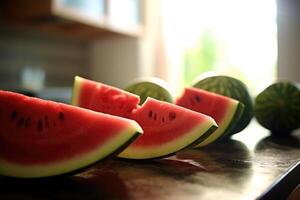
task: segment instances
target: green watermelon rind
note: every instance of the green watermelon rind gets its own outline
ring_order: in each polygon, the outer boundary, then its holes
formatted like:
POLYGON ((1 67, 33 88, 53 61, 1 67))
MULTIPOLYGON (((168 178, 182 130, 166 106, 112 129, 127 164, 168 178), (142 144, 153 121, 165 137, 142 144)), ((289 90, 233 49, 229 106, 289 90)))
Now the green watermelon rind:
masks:
POLYGON ((254 115, 258 123, 265 128, 270 130, 274 133, 282 134, 286 134, 290 133, 294 130, 300 128, 300 91, 296 83, 289 81, 279 81, 269 86, 260 93, 255 97, 254 115))
POLYGON ((221 125, 220 122, 218 125, 219 127, 212 135, 202 142, 195 146, 196 148, 201 147, 203 147, 215 142, 222 140, 222 139, 227 137, 232 131, 238 122, 244 109, 244 105, 241 103, 235 100, 234 99, 235 103, 231 103, 231 108, 228 109, 224 118, 221 125))
POLYGON ((209 122, 203 123, 193 128, 194 129, 184 134, 185 135, 170 142, 166 145, 165 143, 162 147, 159 146, 147 148, 143 147, 142 148, 134 147, 129 147, 125 149, 122 153, 118 155, 118 157, 126 159, 135 159, 139 160, 144 159, 154 159, 167 157, 187 148, 193 147, 201 142, 211 135, 217 128, 218 127, 214 120, 212 118, 209 122), (201 133, 200 135, 198 134, 201 133))
POLYGON ((242 114, 235 127, 233 127, 231 132, 227 133, 226 136, 229 137, 232 135, 241 131, 246 127, 247 127, 251 120, 253 116, 253 104, 252 99, 245 84, 239 80, 235 78, 228 76, 223 76, 219 75, 215 76, 207 77, 205 78, 194 82, 193 87, 202 89, 220 94, 237 100, 244 104, 244 109, 242 114), (223 85, 225 83, 228 85, 223 85), (230 88, 227 86, 230 85, 230 88))
POLYGON ((84 81, 83 78, 79 77, 80 76, 75 76, 73 84, 72 97, 71 101, 71 105, 76 105, 74 106, 78 105, 79 101, 78 103, 79 99, 78 99, 82 83, 84 81))
POLYGON ((167 83, 162 80, 157 78, 151 77, 152 78, 147 78, 135 80, 135 81, 125 88, 126 91, 130 92, 139 96, 140 96, 140 103, 138 104, 142 105, 146 100, 149 97, 159 100, 167 102, 172 103, 174 99, 170 88, 167 84, 167 83))
POLYGON ((170 153, 159 156, 148 158, 133 158, 121 156, 118 156, 118 158, 123 159, 142 160, 146 160, 159 159, 169 157, 175 155, 179 152, 186 149, 190 149, 195 147, 198 144, 202 142, 210 136, 218 127, 217 126, 213 126, 211 127, 197 139, 196 140, 185 147, 175 152, 170 153))
POLYGON ((230 124, 226 129, 221 137, 216 140, 217 141, 219 141, 223 139, 232 136, 229 134, 231 134, 236 126, 244 111, 244 109, 245 107, 243 103, 239 102, 233 117, 232 118, 230 124))

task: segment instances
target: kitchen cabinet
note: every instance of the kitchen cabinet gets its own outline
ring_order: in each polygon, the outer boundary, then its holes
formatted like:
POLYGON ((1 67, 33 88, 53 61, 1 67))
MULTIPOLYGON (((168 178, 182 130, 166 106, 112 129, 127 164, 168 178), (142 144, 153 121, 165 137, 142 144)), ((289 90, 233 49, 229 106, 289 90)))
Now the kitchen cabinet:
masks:
POLYGON ((69 37, 86 38, 96 38, 104 36, 120 36, 139 37, 142 33, 142 27, 141 18, 143 10, 143 0, 126 0, 122 1, 110 0, 92 0, 88 1, 82 0, 45 0, 41 1, 31 0, 6 0, 1 2, 1 18, 0 22, 3 24, 21 27, 27 27, 31 29, 35 29, 40 31, 49 32, 66 35, 69 37))

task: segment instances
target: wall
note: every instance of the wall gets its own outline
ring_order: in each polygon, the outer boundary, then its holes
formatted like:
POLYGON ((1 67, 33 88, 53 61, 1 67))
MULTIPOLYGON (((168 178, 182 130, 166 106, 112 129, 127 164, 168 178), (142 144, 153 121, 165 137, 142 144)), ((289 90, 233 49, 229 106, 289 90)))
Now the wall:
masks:
POLYGON ((46 72, 45 86, 72 86, 74 75, 88 76, 89 71, 88 64, 87 46, 86 42, 79 41, 65 38, 47 35, 26 30, 11 29, 2 27, 0 30, 0 88, 15 88, 20 86, 20 74, 23 68, 27 66, 41 68, 46 72))
POLYGON ((278 24, 278 79, 287 79, 296 81, 300 82, 300 1, 296 0, 277 0, 277 4, 278 16, 277 20, 278 24))
POLYGON ((162 57, 158 51, 159 39, 159 33, 157 32, 158 22, 160 15, 159 11, 160 1, 158 0, 153 0, 149 1, 140 1, 142 5, 141 20, 144 30, 140 37, 134 38, 130 37, 106 38, 101 39, 92 43, 90 49, 90 55, 91 77, 95 80, 123 88, 133 80, 139 77, 157 76, 161 78, 165 79, 166 74, 158 73, 161 71, 165 71, 165 66, 160 62, 159 58, 162 57))
POLYGON ((120 87, 125 87, 128 83, 134 79, 140 74, 140 70, 139 41, 137 38, 120 38, 114 38, 106 38, 93 42, 90 47, 90 55, 91 77, 92 79, 98 81, 115 86, 120 87))

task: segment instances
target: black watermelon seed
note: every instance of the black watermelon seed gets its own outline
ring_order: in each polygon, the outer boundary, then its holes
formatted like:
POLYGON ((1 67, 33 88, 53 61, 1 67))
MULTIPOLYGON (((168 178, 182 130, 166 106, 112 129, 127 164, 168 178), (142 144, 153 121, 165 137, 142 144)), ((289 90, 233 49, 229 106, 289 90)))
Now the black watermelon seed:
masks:
POLYGON ((29 116, 25 121, 25 126, 26 128, 30 127, 31 123, 31 118, 29 116))
POLYGON ((57 117, 61 120, 64 120, 64 116, 63 112, 59 112, 59 116, 57 117))
POLYGON ((174 120, 176 117, 176 113, 174 112, 170 112, 169 114, 169 118, 170 120, 174 120))
POLYGON ((22 117, 18 120, 17 127, 20 128, 24 123, 24 117, 22 117))
POLYGON ((198 95, 194 97, 196 98, 195 99, 198 104, 200 101, 200 97, 198 95))
POLYGON ((43 129, 43 125, 42 120, 39 120, 37 124, 37 128, 38 132, 41 132, 43 129))
POLYGON ((14 120, 17 116, 17 112, 14 110, 11 114, 11 120, 14 120))
POLYGON ((148 117, 151 118, 152 118, 153 112, 151 109, 148 114, 148 117))
POLYGON ((163 116, 162 119, 161 119, 163 123, 165 122, 165 118, 163 116))
POLYGON ((48 116, 45 116, 44 120, 45 128, 49 128, 49 121, 48 116))

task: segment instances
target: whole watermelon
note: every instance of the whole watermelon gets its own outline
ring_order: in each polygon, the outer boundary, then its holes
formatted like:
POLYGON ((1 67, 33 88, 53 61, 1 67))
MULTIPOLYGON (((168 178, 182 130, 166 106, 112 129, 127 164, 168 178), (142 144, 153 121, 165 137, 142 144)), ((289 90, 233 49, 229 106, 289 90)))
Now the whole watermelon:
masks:
POLYGON ((264 127, 270 130, 276 134, 284 134, 289 133, 294 130, 300 127, 300 91, 296 84, 288 81, 281 81, 271 85, 264 90, 256 97, 254 107, 254 113, 255 117, 260 124, 264 127))
POLYGON ((155 77, 152 77, 148 78, 143 78, 136 80, 125 88, 126 91, 130 92, 139 96, 140 98, 140 103, 138 104, 142 105, 146 100, 149 97, 159 100, 172 103, 173 101, 172 90, 170 87, 167 82, 166 82, 161 79, 155 77))
POLYGON ((240 118, 237 122, 231 133, 228 133, 228 137, 243 130, 250 122, 253 116, 253 104, 252 99, 249 93, 248 89, 244 83, 237 79, 229 76, 225 76, 217 75, 216 76, 212 76, 201 79, 197 81, 196 82, 193 86, 194 87, 217 93, 237 100, 244 104, 244 110, 240 118))

